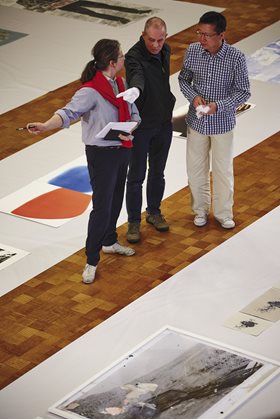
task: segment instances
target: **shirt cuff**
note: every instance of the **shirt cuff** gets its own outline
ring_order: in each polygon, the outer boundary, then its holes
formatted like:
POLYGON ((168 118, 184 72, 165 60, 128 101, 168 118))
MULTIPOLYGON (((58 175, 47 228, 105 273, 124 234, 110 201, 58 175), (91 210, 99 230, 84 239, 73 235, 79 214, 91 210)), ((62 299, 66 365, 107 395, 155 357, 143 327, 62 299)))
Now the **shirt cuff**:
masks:
POLYGON ((62 120, 63 126, 62 124, 62 128, 69 128, 70 126, 70 119, 68 118, 66 113, 62 110, 59 110, 54 113, 58 115, 59 115, 62 120))

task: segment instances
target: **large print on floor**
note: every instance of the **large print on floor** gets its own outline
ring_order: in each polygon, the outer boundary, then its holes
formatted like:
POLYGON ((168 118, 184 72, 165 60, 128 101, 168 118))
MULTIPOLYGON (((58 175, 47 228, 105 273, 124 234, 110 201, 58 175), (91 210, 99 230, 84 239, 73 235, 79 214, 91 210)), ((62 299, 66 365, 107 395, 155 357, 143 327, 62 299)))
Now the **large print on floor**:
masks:
POLYGON ((100 0, 96 1, 90 0, 64 0, 60 1, 54 0, 1 0, 0 3, 6 6, 19 7, 35 12, 43 13, 44 12, 59 16, 81 19, 85 21, 95 22, 103 24, 108 24, 112 26, 124 25, 128 23, 134 22, 144 17, 156 14, 160 10, 138 4, 129 2, 112 0, 100 0))
POLYGON ((279 71, 280 59, 280 39, 277 40, 258 50, 249 56, 247 58, 247 62, 249 74, 250 78, 256 80, 265 81, 276 83, 280 83, 280 75, 279 71))
POLYGON ((34 181, 17 191, 1 199, 0 200, 0 211, 29 220, 55 227, 59 227, 72 219, 81 215, 87 210, 91 208, 91 201, 92 189, 90 182, 85 156, 82 156, 44 176, 34 181))
POLYGON ((139 418, 143 419, 154 417, 164 419, 178 418, 191 419, 199 418, 216 419, 220 416, 223 418, 239 404, 247 398, 279 371, 277 366, 267 362, 211 344, 201 339, 188 335, 184 332, 167 327, 162 330, 113 366, 104 371, 51 407, 49 411, 65 418, 85 418, 96 419, 113 417, 120 419, 139 418))

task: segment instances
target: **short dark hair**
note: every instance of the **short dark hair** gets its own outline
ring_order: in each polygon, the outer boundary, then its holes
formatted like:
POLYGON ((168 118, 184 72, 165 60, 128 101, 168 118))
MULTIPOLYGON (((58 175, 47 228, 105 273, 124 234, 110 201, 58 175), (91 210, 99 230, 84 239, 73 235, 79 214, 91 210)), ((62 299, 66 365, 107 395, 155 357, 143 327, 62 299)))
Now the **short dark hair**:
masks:
POLYGON ((200 18, 199 23, 204 24, 211 24, 215 26, 215 31, 219 34, 226 31, 226 27, 227 23, 226 18, 220 13, 214 11, 210 11, 203 14, 200 18))

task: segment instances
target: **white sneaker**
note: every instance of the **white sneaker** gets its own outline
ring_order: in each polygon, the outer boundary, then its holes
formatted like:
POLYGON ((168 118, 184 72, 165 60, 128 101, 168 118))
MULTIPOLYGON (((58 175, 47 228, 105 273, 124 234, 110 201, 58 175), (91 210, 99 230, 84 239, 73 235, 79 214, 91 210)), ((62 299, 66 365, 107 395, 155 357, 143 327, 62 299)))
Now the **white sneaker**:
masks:
POLYGON ((220 221, 220 223, 223 228, 227 229, 231 229, 235 227, 235 223, 233 219, 229 218, 224 219, 221 223, 220 221))
POLYGON ((135 254, 135 250, 129 247, 126 247, 121 245, 117 242, 110 246, 102 246, 102 249, 104 253, 111 254, 118 254, 127 256, 131 256, 135 254))
POLYGON ((86 265, 83 272, 82 277, 83 278, 82 282, 86 284, 90 284, 93 283, 94 279, 95 279, 95 275, 97 267, 92 265, 86 264, 86 265))
POLYGON ((204 215, 197 215, 195 216, 193 221, 195 226, 200 227, 201 227, 207 224, 208 219, 207 214, 202 214, 204 215))

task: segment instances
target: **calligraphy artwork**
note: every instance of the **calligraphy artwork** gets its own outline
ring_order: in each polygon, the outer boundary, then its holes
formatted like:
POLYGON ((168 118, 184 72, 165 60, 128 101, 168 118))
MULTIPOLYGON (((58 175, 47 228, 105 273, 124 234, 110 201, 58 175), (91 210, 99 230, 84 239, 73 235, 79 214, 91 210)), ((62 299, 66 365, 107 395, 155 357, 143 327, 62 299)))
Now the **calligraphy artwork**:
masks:
POLYGON ((272 287, 264 293, 254 300, 240 311, 249 315, 259 317, 266 320, 274 322, 280 320, 280 289, 272 287))
POLYGON ((224 322, 224 326, 253 336, 259 336, 263 332, 273 325, 273 323, 269 321, 250 315, 243 313, 238 312, 233 315, 224 322))

